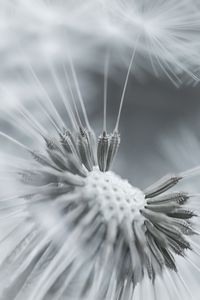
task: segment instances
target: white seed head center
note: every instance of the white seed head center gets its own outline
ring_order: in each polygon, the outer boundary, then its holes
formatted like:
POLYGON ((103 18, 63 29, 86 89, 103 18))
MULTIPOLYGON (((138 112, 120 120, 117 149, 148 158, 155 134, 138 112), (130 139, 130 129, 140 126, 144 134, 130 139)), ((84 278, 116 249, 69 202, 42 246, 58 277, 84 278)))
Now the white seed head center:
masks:
POLYGON ((117 218, 119 223, 125 218, 129 218, 133 221, 139 218, 141 219, 140 209, 144 208, 146 202, 144 194, 141 190, 137 188, 132 186, 128 181, 121 178, 121 177, 110 171, 105 173, 101 172, 95 167, 92 172, 89 173, 86 179, 86 184, 83 189, 83 198, 88 200, 91 205, 98 204, 101 212, 104 218, 108 221, 113 217, 117 218))

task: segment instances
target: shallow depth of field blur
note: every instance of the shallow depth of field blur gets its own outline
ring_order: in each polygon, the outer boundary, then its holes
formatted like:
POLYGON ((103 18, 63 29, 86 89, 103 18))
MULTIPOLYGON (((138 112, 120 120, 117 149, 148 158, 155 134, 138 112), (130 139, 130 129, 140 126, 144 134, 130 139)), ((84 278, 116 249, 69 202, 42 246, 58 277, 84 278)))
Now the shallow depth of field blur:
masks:
MULTIPOLYGON (((67 6, 63 1, 57 1, 66 11, 66 18, 71 18, 66 24, 69 28, 69 40, 65 33, 65 22, 54 20, 58 15, 45 14, 45 9, 42 5, 38 17, 31 11, 34 7, 33 0, 30 6, 23 1, 8 1, 9 5, 0 0, 0 121, 1 130, 28 144, 35 146, 32 140, 22 134, 18 129, 20 122, 13 127, 9 123, 7 112, 15 115, 17 104, 23 104, 31 110, 37 118, 45 124, 46 120, 37 103, 38 93, 41 101, 43 96, 33 78, 32 69, 33 68, 42 84, 48 92, 62 116, 68 121, 64 111, 55 80, 51 73, 52 65, 55 70, 56 75, 62 86, 66 85, 62 65, 68 65, 67 49, 69 45, 89 119, 97 135, 101 134, 103 119, 103 85, 104 79, 103 68, 107 44, 111 48, 110 63, 108 78, 108 97, 107 122, 108 132, 112 131, 115 123, 119 106, 120 98, 132 51, 130 47, 125 51, 115 46, 116 41, 107 39, 107 43, 101 44, 101 36, 105 32, 98 33, 95 41, 94 32, 87 34, 94 21, 86 23, 84 16, 89 8, 92 16, 94 11, 94 19, 97 12, 91 1, 81 9, 82 4, 77 1, 77 6, 80 5, 80 10, 75 13, 74 2, 69 0, 65 1, 73 7, 72 14, 68 17, 67 6), (33 14, 33 20, 29 19, 33 14), (119 60, 119 64, 113 62, 119 60), (21 4, 22 9, 18 9, 21 4), (18 14, 15 18, 16 10, 18 14), (74 22, 72 19, 74 12, 74 22)), ((184 81, 180 87, 176 87, 167 77, 160 73, 156 77, 151 70, 146 71, 146 61, 138 57, 138 64, 136 52, 136 62, 133 66, 128 84, 120 123, 121 145, 112 169, 130 181, 133 185, 144 188, 166 174, 185 170, 200 165, 200 86, 198 81, 191 83, 190 79, 184 81)), ((194 192, 199 191, 200 178, 188 181, 188 189, 194 192)), ((1 139, 0 143, 1 151, 13 152, 12 145, 1 139)), ((5 193, 9 187, 1 183, 0 195, 5 193)), ((56 1, 43 1, 43 5, 56 5, 56 1)), ((35 8, 38 12, 39 0, 35 8)), ((194 292, 196 296, 200 290, 194 292)), ((195 1, 191 1, 194 6, 195 1)))

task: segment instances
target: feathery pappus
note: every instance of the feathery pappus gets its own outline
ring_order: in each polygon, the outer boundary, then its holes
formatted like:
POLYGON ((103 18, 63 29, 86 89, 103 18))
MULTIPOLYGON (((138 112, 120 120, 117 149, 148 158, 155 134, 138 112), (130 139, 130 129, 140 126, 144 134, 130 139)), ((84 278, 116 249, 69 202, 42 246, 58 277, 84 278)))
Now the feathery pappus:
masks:
MULTIPOLYGON (((106 1, 105 5, 109 16, 108 27, 116 35, 122 46, 131 48, 136 47, 140 56, 139 61, 145 59, 147 65, 155 75, 165 75, 173 82, 178 85, 187 78, 198 81, 199 73, 198 59, 199 31, 199 10, 195 2, 186 0, 180 1, 173 0, 165 1, 157 1, 143 0, 141 1, 117 0, 106 1)), ((137 70, 137 61, 135 67, 137 70)))
POLYGON ((141 79, 148 72, 159 78, 165 76, 178 86, 182 83, 195 82, 199 82, 199 56, 200 40, 199 36, 200 24, 200 13, 197 1, 193 0, 170 0, 166 1, 154 0, 143 0, 139 1, 125 0, 112 0, 106 1, 102 0, 69 1, 19 0, 15 1, 0 1, 0 8, 1 22, 0 27, 1 33, 0 52, 6 59, 2 63, 3 78, 7 72, 26 68, 26 63, 21 52, 21 48, 25 51, 32 64, 44 70, 44 59, 55 62, 57 64, 67 62, 66 49, 71 53, 74 62, 84 69, 103 74, 102 60, 105 56, 105 52, 110 52, 110 66, 113 70, 117 67, 124 69, 129 63, 131 52, 136 50, 137 54, 134 66, 134 75, 141 79))

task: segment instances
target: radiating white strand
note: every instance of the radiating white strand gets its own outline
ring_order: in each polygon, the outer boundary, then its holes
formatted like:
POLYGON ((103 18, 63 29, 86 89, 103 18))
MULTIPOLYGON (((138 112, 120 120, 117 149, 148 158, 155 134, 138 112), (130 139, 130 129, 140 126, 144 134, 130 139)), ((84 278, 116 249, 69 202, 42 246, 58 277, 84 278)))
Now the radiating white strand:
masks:
POLYGON ((20 291, 19 290, 17 294, 15 300, 28 299, 28 297, 31 292, 34 285, 40 277, 42 273, 54 257, 55 254, 54 253, 52 245, 46 249, 34 267, 32 271, 25 282, 20 291))
POLYGON ((140 37, 139 34, 136 38, 136 42, 133 48, 133 50, 131 58, 128 69, 126 76, 124 85, 120 101, 120 105, 119 107, 117 119, 114 131, 118 132, 118 130, 121 114, 124 101, 126 91, 129 77, 130 76, 131 68, 132 68, 134 59, 136 54, 137 46, 137 45, 140 37))
MULTIPOLYGON (((64 244, 51 263, 47 269, 44 273, 39 283, 35 287, 34 291, 31 296, 30 294, 29 300, 32 300, 36 298, 39 300, 41 300, 53 283, 58 277, 65 269, 76 257, 81 250, 76 243, 72 242, 74 241, 81 236, 81 229, 79 225, 74 231, 66 240, 64 244), (50 276, 51 272, 52 270, 53 272, 52 276, 50 276), (70 243, 71 244, 71 248, 69 250, 69 248, 70 243), (62 265, 58 262, 61 262, 62 260, 62 265), (65 257, 65 259, 62 258, 65 257)), ((87 230, 87 236, 89 233, 89 227, 87 230)), ((87 220, 88 216, 86 216, 87 220)), ((82 231, 82 235, 83 237, 83 233, 82 231)))
POLYGON ((0 131, 0 136, 4 137, 5 138, 11 142, 27 151, 31 151, 32 150, 20 142, 8 135, 0 131))
POLYGON ((71 97, 73 106, 75 113, 74 115, 72 112, 72 114, 74 117, 74 124, 76 124, 76 130, 79 131, 81 127, 82 129, 83 127, 82 122, 80 116, 76 102, 76 101, 71 85, 68 73, 67 72, 66 68, 65 67, 64 71, 67 84, 68 88, 70 92, 71 97))
POLYGON ((57 118, 58 124, 60 124, 60 128, 65 128, 66 126, 56 108, 52 100, 49 96, 46 90, 42 84, 39 78, 33 68, 33 67, 30 62, 27 56, 23 50, 22 51, 22 47, 20 47, 20 49, 22 52, 24 59, 25 57, 26 64, 32 75, 34 80, 35 80, 36 85, 39 89, 39 90, 45 99, 47 101, 44 101, 49 103, 48 108, 51 109, 52 115, 57 118))
POLYGON ((76 90, 78 97, 78 99, 80 103, 84 118, 87 128, 91 131, 92 130, 89 122, 85 106, 81 92, 78 80, 75 69, 71 56, 71 55, 68 54, 68 58, 69 60, 70 66, 72 73, 73 79, 75 84, 76 90))
POLYGON ((55 68, 49 63, 49 67, 53 78, 61 99, 66 109, 68 117, 69 117, 72 124, 73 128, 76 128, 76 123, 74 119, 74 116, 69 104, 68 105, 68 100, 66 96, 65 90, 64 90, 56 72, 55 68))
POLYGON ((25 122, 25 126, 22 125, 24 124, 18 124, 20 120, 18 116, 14 113, 10 111, 4 111, 5 115, 1 117, 4 118, 5 118, 6 121, 9 121, 12 126, 16 126, 16 124, 18 125, 17 127, 19 131, 23 132, 26 136, 30 138, 31 137, 34 141, 37 140, 39 141, 37 142, 41 142, 41 138, 39 134, 38 136, 38 131, 34 128, 33 127, 31 123, 31 125, 26 121, 28 120, 24 120, 25 122))
MULTIPOLYGON (((70 273, 67 277, 62 286, 58 291, 54 297, 54 300, 59 300, 64 293, 67 289, 68 285, 69 285, 71 280, 77 275, 80 268, 84 265, 85 265, 85 272, 83 273, 87 273, 89 271, 88 276, 93 268, 93 263, 92 266, 90 268, 88 267, 90 264, 92 259, 93 259, 92 255, 96 252, 99 247, 99 244, 97 243, 95 248, 94 249, 90 249, 90 251, 81 257, 76 261, 76 259, 74 262, 75 266, 73 266, 73 268, 70 273), (89 270, 87 270, 88 268, 89 270)), ((80 291, 79 292, 81 297, 81 290, 79 286, 80 291)), ((86 280, 87 276, 85 276, 84 280, 86 280)))
POLYGON ((103 100, 104 98, 103 104, 104 102, 103 106, 104 110, 103 108, 103 131, 106 132, 107 124, 107 120, 106 122, 107 116, 107 105, 108 89, 108 71, 109 65, 110 53, 107 52, 106 55, 105 63, 104 68, 104 96, 103 100))

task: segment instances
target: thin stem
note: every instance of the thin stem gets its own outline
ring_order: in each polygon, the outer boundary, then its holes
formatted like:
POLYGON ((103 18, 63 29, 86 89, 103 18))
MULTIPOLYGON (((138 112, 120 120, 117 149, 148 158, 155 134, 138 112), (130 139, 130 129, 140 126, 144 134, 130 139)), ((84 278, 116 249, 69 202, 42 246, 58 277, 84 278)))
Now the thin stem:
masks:
POLYGON ((43 85, 36 73, 29 59, 25 53, 20 43, 19 45, 19 49, 22 54, 29 69, 37 86, 39 87, 39 89, 48 103, 48 108, 51 108, 51 111, 56 117, 59 125, 60 122, 60 127, 61 127, 65 128, 66 126, 61 117, 54 104, 52 99, 50 97, 43 85))
POLYGON ((57 125, 55 121, 52 117, 44 107, 40 101, 40 98, 38 102, 38 103, 41 109, 46 116, 57 132, 57 133, 61 133, 61 131, 59 127, 57 125))
POLYGON ((178 276, 178 277, 180 281, 185 289, 185 290, 188 294, 189 298, 194 300, 193 294, 192 293, 188 285, 183 278, 180 273, 179 271, 178 276))
POLYGON ((77 92, 78 98, 80 103, 84 118, 86 125, 88 129, 91 129, 91 126, 90 126, 86 110, 83 99, 80 89, 80 88, 77 77, 75 69, 72 61, 70 57, 69 58, 70 66, 72 73, 73 78, 77 92))
POLYGON ((17 109, 19 112, 25 119, 36 132, 40 132, 38 133, 42 136, 45 136, 47 131, 46 130, 34 117, 27 109, 19 104, 18 105, 17 109))
MULTIPOLYGON (((44 104, 44 101, 41 101, 41 97, 40 92, 39 93, 37 88, 36 98, 35 96, 34 99, 34 100, 37 105, 39 105, 40 108, 46 116, 57 132, 60 133, 61 130, 60 129, 58 126, 58 124, 55 119, 49 112, 46 108, 44 104)), ((24 80, 25 80, 25 77, 20 76, 20 80, 24 80)), ((28 82, 26 81, 27 86, 28 84, 28 82)), ((35 84, 36 84, 35 80, 34 83, 35 84)), ((32 78, 31 78, 32 80, 34 79, 32 78)), ((31 86, 28 87, 31 88, 31 86)), ((29 73, 28 75, 30 75, 29 73)), ((21 81, 20 82, 21 85, 21 81)))
POLYGON ((187 195, 191 198, 192 197, 200 197, 200 193, 197 193, 193 194, 191 193, 187 195))
POLYGON ((109 57, 109 53, 106 53, 106 56, 104 68, 104 104, 103 121, 103 131, 106 132, 107 128, 107 121, 106 123, 107 119, 107 97, 108 81, 108 73, 109 57))
POLYGON ((131 67, 132 67, 136 52, 138 42, 139 38, 139 34, 136 39, 136 41, 131 58, 127 73, 125 81, 124 86, 121 97, 119 109, 116 123, 114 131, 118 132, 118 130, 121 114, 124 101, 126 90, 128 82, 129 77, 130 75, 131 67))
POLYGON ((1 131, 0 132, 0 136, 4 137, 5 138, 15 144, 28 151, 30 151, 30 148, 26 147, 26 146, 10 136, 6 134, 1 131))
POLYGON ((75 129, 76 124, 75 123, 73 114, 69 105, 67 104, 65 92, 61 83, 59 79, 55 69, 53 65, 49 62, 49 66, 51 73, 52 77, 54 81, 62 102, 63 103, 67 113, 70 119, 72 125, 75 129))
POLYGON ((200 175, 200 166, 198 166, 193 168, 192 168, 185 171, 179 173, 179 175, 183 177, 183 178, 187 177, 198 176, 200 175))
POLYGON ((69 78, 69 76, 65 67, 66 66, 62 66, 64 67, 64 72, 67 84, 68 87, 71 95, 73 105, 75 112, 75 118, 74 118, 76 123, 76 127, 83 127, 82 124, 80 117, 80 115, 78 111, 77 105, 76 103, 74 94, 72 89, 71 86, 69 78))

